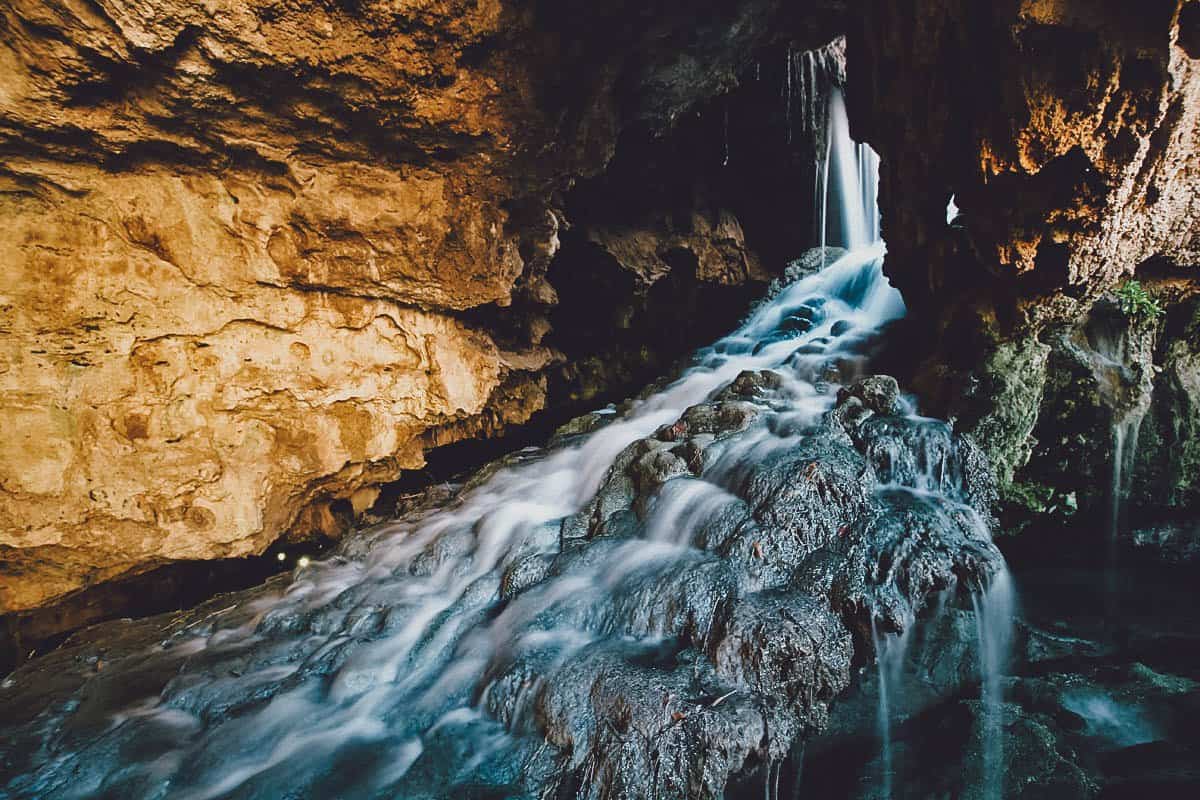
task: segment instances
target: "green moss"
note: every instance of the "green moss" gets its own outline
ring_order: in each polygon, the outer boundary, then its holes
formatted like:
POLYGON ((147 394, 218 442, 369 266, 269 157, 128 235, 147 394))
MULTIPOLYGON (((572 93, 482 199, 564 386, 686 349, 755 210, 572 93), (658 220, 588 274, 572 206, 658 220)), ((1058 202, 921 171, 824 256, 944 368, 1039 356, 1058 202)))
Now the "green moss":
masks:
POLYGON ((1015 481, 1005 485, 1002 491, 1002 501, 1011 510, 1018 511, 1021 516, 1048 516, 1064 522, 1078 511, 1078 500, 1075 492, 1064 492, 1049 485, 1033 481, 1015 481))
POLYGON ((986 398, 988 410, 968 432, 975 437, 995 467, 1000 490, 1004 493, 1015 472, 1027 463, 1032 451, 1031 434, 1038 418, 1047 376, 1046 367, 1050 349, 1033 336, 999 344, 978 370, 983 378, 982 398, 986 398))

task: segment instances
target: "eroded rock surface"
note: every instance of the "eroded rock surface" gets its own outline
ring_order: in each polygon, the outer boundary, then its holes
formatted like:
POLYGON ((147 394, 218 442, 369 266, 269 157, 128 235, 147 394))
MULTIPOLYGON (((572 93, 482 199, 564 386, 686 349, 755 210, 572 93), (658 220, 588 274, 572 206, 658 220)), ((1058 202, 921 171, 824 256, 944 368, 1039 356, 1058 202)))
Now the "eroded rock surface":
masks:
MULTIPOLYGON (((0 613, 41 604, 81 587, 172 560, 257 554, 278 537, 340 533, 328 509, 335 500, 362 512, 375 498, 375 486, 422 465, 428 449, 465 438, 495 435, 547 405, 548 371, 563 355, 545 341, 556 293, 545 277, 565 225, 563 193, 575 177, 602 169, 628 122, 661 131, 697 100, 717 93, 748 60, 751 45, 778 36, 779 4, 714 2, 702 9, 669 1, 638 11, 579 3, 324 3, 20 2, 0 10, 0 214, 0 330, 0 613)), ((699 253, 744 249, 738 224, 717 206, 685 243, 699 253)), ((634 232, 631 237, 652 261, 678 243, 634 232)), ((713 276, 723 286, 755 274, 753 256, 742 250, 745 269, 713 276)))
POLYGON ((1008 530, 1015 533, 1031 522, 1059 524, 1075 519, 1104 529, 1113 526, 1114 496, 1122 517, 1120 524, 1172 527, 1174 521, 1189 525, 1200 511, 1195 490, 1200 473, 1200 413, 1197 409, 1197 311, 1200 306, 1200 290, 1196 283, 1171 272, 1165 277, 1143 279, 1140 285, 1163 311, 1157 317, 1124 312, 1117 294, 1108 294, 1091 305, 1079 304, 1074 315, 1019 336, 1006 338, 992 321, 993 340, 979 342, 985 357, 973 367, 959 372, 943 370, 926 378, 932 383, 941 381, 959 396, 944 400, 986 452, 997 472, 1008 511, 1008 530))

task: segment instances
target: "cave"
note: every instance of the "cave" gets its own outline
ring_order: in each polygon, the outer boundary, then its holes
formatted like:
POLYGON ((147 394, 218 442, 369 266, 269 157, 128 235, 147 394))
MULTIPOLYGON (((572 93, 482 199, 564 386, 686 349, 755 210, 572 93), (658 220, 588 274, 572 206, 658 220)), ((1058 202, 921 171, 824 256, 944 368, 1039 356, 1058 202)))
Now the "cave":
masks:
POLYGON ((978 4, 960 0, 654 0, 639 5, 508 0, 213 2, 16 0, 0 10, 0 428, 0 797, 17 799, 620 798, 1109 798, 1200 794, 1200 183, 1200 2, 1181 0, 978 4))

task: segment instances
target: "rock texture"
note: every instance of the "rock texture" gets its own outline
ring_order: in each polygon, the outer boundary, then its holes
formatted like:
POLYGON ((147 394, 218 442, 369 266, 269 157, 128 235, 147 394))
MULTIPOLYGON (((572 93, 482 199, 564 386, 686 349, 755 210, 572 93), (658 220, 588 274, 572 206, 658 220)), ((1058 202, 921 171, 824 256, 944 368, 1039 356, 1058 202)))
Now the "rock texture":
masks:
POLYGON ((1183 264, 1200 263, 1200 212, 1196 198, 1200 136, 1200 79, 1196 43, 1200 18, 1194 1, 1160 0, 1137 4, 1083 0, 1018 0, 985 4, 956 0, 863 0, 863 14, 852 15, 849 39, 852 128, 856 136, 869 140, 883 156, 881 198, 891 271, 910 304, 927 310, 966 288, 1006 288, 1026 296, 1058 290, 1096 295, 1153 256, 1183 264), (953 195, 963 215, 958 230, 947 225, 947 204, 953 195))
POLYGON ((34 605, 84 584, 159 560, 238 556, 258 551, 296 522, 299 509, 323 496, 370 505, 358 489, 419 465, 429 437, 470 435, 526 417, 541 404, 543 386, 533 374, 552 357, 535 343, 511 353, 454 315, 485 303, 508 303, 523 266, 519 238, 499 200, 513 193, 478 143, 511 130, 528 107, 508 99, 523 87, 457 67, 455 56, 501 31, 501 7, 443 5, 410 19, 374 8, 359 16, 318 5, 286 6, 17 3, 4 11, 6 77, 0 115, 4 191, 2 389, 4 426, 0 534, 5 551, 0 611, 34 605))
POLYGON ((1110 301, 1102 301, 1080 325, 1055 327, 1045 336, 1051 349, 1032 438, 1036 443, 1028 463, 1017 474, 1022 499, 1037 512, 1056 505, 1061 513, 1083 512, 1091 517, 1108 515, 1114 491, 1124 506, 1136 509, 1136 518, 1147 523, 1165 517, 1200 514, 1200 416, 1195 389, 1200 378, 1196 332, 1200 285, 1176 281, 1150 285, 1167 312, 1160 320, 1129 319, 1110 301))
MULTIPOLYGON (((441 0, 421 4, 294 2, 192 4, 160 0, 17 0, 0 9, 0 204, 5 222, 0 241, 0 613, 44 603, 80 587, 170 560, 240 556, 261 551, 280 535, 337 534, 333 500, 360 511, 372 503, 378 485, 422 464, 429 448, 464 438, 494 435, 547 405, 547 372, 563 355, 544 341, 556 292, 545 278, 565 225, 563 193, 574 178, 603 168, 628 122, 662 130, 694 102, 727 86, 749 57, 750 45, 778 35, 779 3, 711 2, 699 11, 668 0, 642 8, 441 0)), ((688 240, 701 251, 743 247, 737 222, 716 207, 688 240)), ((755 270, 721 271, 721 283, 736 282, 755 270)), ((635 231, 643 249, 673 249, 635 231)))
POLYGON ((1200 411, 1197 407, 1200 363, 1197 358, 1197 314, 1200 307, 1200 284, 1187 278, 1160 276, 1140 283, 1164 312, 1157 319, 1124 312, 1116 295, 1105 295, 1077 316, 1045 321, 1037 330, 1007 337, 993 321, 990 342, 977 342, 980 362, 965 372, 933 370, 926 374, 927 383, 957 395, 939 400, 961 415, 959 424, 985 448, 1000 480, 1008 532, 1019 532, 1030 524, 1058 526, 1073 520, 1100 530, 1111 529, 1114 497, 1131 518, 1152 527, 1175 520, 1193 520, 1200 511, 1200 411))

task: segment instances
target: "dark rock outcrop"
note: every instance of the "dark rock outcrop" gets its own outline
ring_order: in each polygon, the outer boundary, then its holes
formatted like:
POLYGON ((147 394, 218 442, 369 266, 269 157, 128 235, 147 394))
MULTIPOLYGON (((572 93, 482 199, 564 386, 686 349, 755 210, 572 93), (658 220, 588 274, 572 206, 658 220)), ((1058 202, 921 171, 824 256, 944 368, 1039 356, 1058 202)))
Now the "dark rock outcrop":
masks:
MULTIPOLYGON (((903 463, 924 465, 922 475, 963 476, 979 467, 955 454, 973 446, 956 436, 950 450, 930 446, 898 423, 896 381, 876 376, 851 387, 834 411, 804 423, 785 407, 786 380, 778 373, 745 373, 717 397, 624 449, 589 506, 530 535, 524 553, 474 577, 429 626, 401 683, 435 678, 439 664, 452 664, 436 701, 403 708, 386 742, 424 731, 407 769, 389 790, 407 796, 444 795, 451 786, 534 797, 552 789, 562 796, 719 797, 731 778, 765 774, 826 723, 829 703, 849 684, 852 664, 870 657, 871 630, 904 631, 934 596, 984 586, 1004 563, 990 540, 989 508, 969 505, 973 478, 945 482, 945 495, 923 493, 899 470, 883 485, 867 453, 883 445, 903 463), (530 620, 537 635, 512 639, 487 654, 478 683, 452 679, 481 653, 467 645, 452 663, 450 641, 474 624, 516 630, 530 620), (701 499, 703 526, 685 528, 678 513, 701 499), (578 649, 555 644, 572 630, 589 639, 578 649), (868 416, 843 413, 847 403, 870 404, 868 416), (586 578, 591 591, 571 589, 586 578)), ((383 665, 363 657, 417 624, 404 596, 408 582, 470 568, 482 540, 473 529, 449 527, 428 539, 392 574, 369 534, 356 537, 313 578, 281 579, 180 615, 99 626, 13 674, 1 689, 5 703, 3 772, 19 776, 8 791, 54 797, 67 773, 75 785, 134 794, 144 790, 147 772, 112 769, 111 751, 148 753, 151 746, 191 753, 175 764, 189 774, 206 774, 245 735, 276 737, 253 721, 273 703, 293 704, 311 689, 371 741, 382 735, 347 700, 370 697, 383 665), (110 715, 141 696, 158 697, 143 716, 106 732, 110 715), (45 754, 66 747, 70 755, 50 761, 45 754), (189 721, 172 729, 172 712, 189 721)), ((364 756, 351 736, 322 744, 341 754, 289 775, 288 783, 318 792, 337 779, 341 791, 385 780, 391 768, 370 757, 348 773, 335 765, 364 756)), ((945 428, 929 420, 929 442, 945 443, 945 428)), ((275 747, 289 748, 299 733, 279 731, 275 747)), ((485 476, 537 454, 524 453, 483 472, 485 476)), ((447 501, 432 495, 419 516, 447 501)), ((573 446, 569 429, 556 446, 573 446)))

